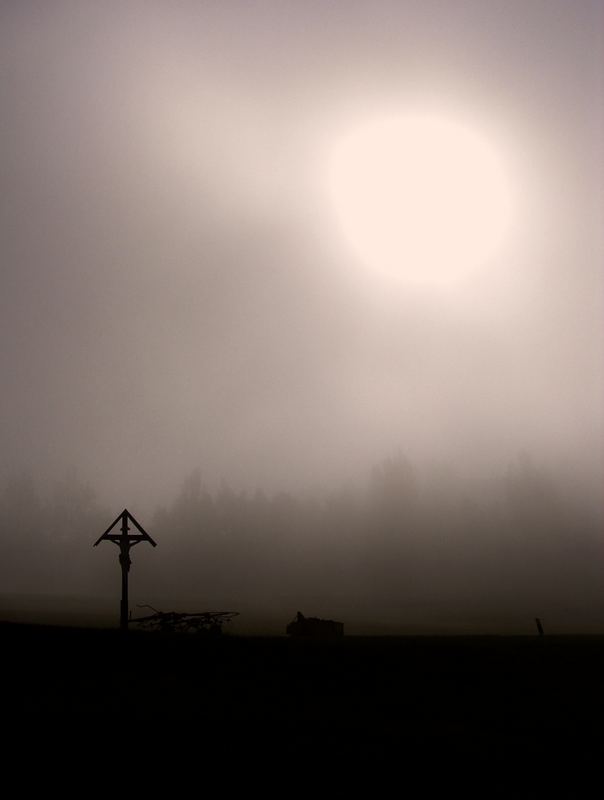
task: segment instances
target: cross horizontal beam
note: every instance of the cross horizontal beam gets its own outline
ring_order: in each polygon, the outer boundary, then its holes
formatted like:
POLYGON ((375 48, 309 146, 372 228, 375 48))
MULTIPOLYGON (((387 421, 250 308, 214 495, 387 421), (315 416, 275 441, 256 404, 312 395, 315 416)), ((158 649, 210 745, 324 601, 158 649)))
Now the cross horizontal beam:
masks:
POLYGON ((131 540, 137 542, 142 541, 146 541, 147 537, 142 536, 138 534, 110 534, 102 537, 102 540, 121 541, 127 540, 131 540))

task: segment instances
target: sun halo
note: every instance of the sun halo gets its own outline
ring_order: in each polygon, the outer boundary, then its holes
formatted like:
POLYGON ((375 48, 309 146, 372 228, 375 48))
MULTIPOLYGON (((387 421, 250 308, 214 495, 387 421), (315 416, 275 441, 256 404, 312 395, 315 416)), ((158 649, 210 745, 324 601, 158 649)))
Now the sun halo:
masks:
POLYGON ((510 221, 512 201, 509 180, 500 155, 490 143, 474 129, 456 121, 432 115, 410 114, 374 118, 352 129, 338 140, 332 150, 327 170, 327 186, 337 228, 349 248, 368 269, 422 282, 451 281, 487 262, 504 240, 510 221))

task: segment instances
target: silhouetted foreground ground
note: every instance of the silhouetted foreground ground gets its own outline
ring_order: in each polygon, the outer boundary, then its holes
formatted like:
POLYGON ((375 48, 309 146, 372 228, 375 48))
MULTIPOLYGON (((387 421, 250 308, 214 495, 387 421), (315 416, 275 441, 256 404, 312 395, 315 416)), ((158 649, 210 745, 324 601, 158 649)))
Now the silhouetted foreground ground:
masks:
MULTIPOLYGON (((378 771, 395 766, 401 775, 423 775, 427 786, 435 777, 454 782, 486 768, 491 780, 483 796, 537 797, 516 777, 524 766, 547 782, 568 771, 580 779, 601 762, 604 722, 604 638, 521 638, 487 637, 347 638, 332 642, 291 641, 285 638, 241 638, 227 635, 212 640, 194 636, 88 630, 1 624, 3 658, 3 724, 28 733, 30 747, 54 748, 66 755, 76 738, 98 753, 117 752, 125 745, 135 765, 141 757, 147 768, 167 759, 177 771, 201 768, 225 759, 233 764, 251 763, 270 772, 277 763, 304 773, 330 765, 349 777, 366 766, 378 771)), ((588 797, 578 790, 563 796, 588 797)))

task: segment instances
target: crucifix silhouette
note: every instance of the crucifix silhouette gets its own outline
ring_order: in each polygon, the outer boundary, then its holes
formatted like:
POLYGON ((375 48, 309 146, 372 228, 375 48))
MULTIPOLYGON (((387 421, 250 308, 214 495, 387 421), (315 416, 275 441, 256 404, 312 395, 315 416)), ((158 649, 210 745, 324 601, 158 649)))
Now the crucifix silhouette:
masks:
POLYGON ((119 559, 122 576, 122 592, 120 610, 120 628, 124 631, 128 629, 128 576, 131 564, 130 551, 131 547, 143 541, 147 541, 155 548, 156 543, 128 511, 124 510, 107 529, 92 546, 96 547, 103 540, 111 541, 119 546, 120 550, 119 559), (111 533, 120 520, 121 520, 121 533, 111 533), (139 533, 128 533, 131 529, 128 524, 130 521, 139 533))

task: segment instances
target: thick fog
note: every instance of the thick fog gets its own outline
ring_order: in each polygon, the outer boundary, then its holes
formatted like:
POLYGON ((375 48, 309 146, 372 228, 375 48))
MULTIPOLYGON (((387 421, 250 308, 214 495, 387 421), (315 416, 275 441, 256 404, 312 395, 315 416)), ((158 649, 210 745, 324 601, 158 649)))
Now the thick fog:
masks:
POLYGON ((34 616, 54 596, 109 609, 119 586, 116 547, 90 545, 126 506, 158 541, 157 550, 140 546, 133 553, 132 600, 160 606, 234 607, 259 625, 282 624, 298 610, 349 620, 359 630, 382 624, 390 630, 520 630, 541 615, 561 631, 597 629, 604 610, 601 490, 604 398, 603 275, 604 8, 598 0, 349 2, 25 2, 0 2, 1 176, 2 180, 0 304, 2 391, 0 395, 1 590, 6 608, 28 595, 34 616), (499 246, 481 263, 444 281, 423 281, 407 267, 394 276, 362 261, 337 223, 327 178, 333 150, 346 132, 379 114, 403 114, 408 108, 432 110, 476 128, 500 154, 511 189, 511 221, 499 246))

